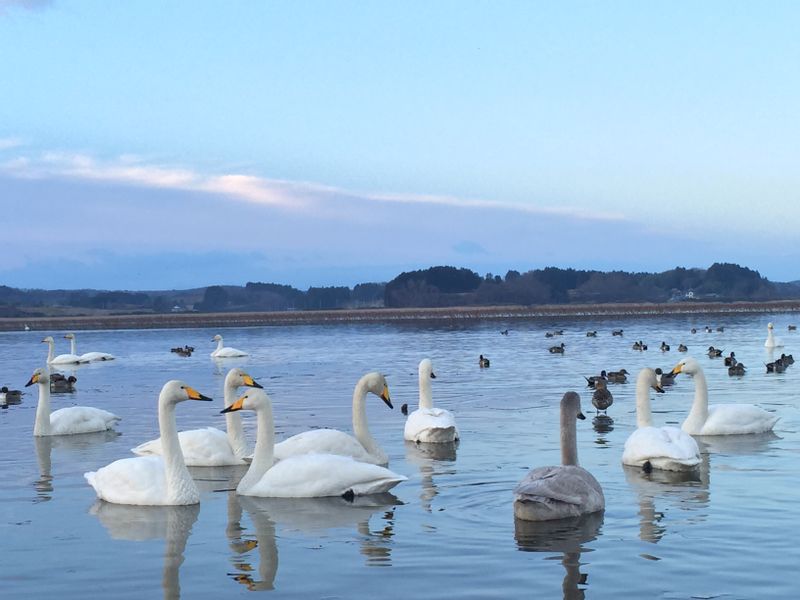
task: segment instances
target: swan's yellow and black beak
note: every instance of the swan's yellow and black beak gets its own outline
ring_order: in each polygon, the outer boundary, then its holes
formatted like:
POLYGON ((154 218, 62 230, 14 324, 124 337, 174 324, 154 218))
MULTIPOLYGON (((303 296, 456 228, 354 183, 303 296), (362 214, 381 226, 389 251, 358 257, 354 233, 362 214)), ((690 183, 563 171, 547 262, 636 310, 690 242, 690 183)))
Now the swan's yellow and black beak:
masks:
POLYGON ((585 416, 582 412, 579 411, 576 416, 578 418, 576 419, 585 420, 586 417, 585 416))
POLYGON ((257 388, 263 388, 264 387, 257 382, 250 376, 245 374, 243 377, 243 385, 250 387, 257 388))
POLYGON ((29 380, 25 385, 25 387, 28 387, 39 382, 39 373, 34 373, 29 380))
POLYGON ((193 388, 187 386, 184 388, 187 394, 188 399, 192 400, 207 401, 212 401, 213 399, 202 394, 197 391, 193 388))
POLYGON ((243 405, 246 395, 239 398, 232 404, 221 411, 221 414, 238 411, 243 409, 243 405))
POLYGON ((681 373, 683 368, 683 365, 684 364, 680 363, 674 367, 671 372, 672 376, 677 375, 681 373))
POLYGON ((390 397, 389 390, 387 385, 384 385, 383 391, 381 392, 380 397, 389 408, 393 409, 393 406, 390 397))

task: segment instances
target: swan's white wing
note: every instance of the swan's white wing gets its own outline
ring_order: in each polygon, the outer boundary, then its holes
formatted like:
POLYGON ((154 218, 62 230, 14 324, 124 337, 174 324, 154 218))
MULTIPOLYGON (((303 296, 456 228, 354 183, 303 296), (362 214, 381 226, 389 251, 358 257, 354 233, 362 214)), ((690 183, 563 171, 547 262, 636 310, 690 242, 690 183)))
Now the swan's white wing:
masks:
POLYGON ((211 353, 212 358, 228 358, 248 356, 246 352, 230 347, 224 347, 211 353))
POLYGON ((439 408, 421 408, 409 414, 404 429, 404 439, 417 442, 434 443, 443 443, 455 441, 460 438, 453 413, 439 408))
POLYGON ((121 418, 105 410, 89 407, 79 407, 68 407, 52 412, 50 416, 51 426, 51 435, 65 435, 96 432, 111 429, 121 418))
POLYGON ((240 492, 245 495, 288 498, 293 497, 301 498, 339 496, 351 492, 355 495, 375 494, 387 491, 407 478, 383 467, 354 460, 348 457, 326 454, 307 454, 288 458, 277 463, 266 472, 260 481, 247 490, 240 492))
POLYGON ((167 495, 164 464, 162 458, 158 456, 149 456, 117 460, 93 472, 84 473, 86 479, 95 490, 100 499, 119 504, 146 505, 164 505, 167 495))
POLYGON ((88 352, 81 355, 80 358, 81 362, 90 362, 103 361, 114 360, 115 356, 107 353, 99 352, 88 352))
POLYGON ((722 404, 709 406, 708 417, 698 435, 723 435, 760 433, 772 430, 779 419, 776 415, 752 404, 722 404))
MULTIPOLYGON (((190 466, 220 466, 244 464, 244 461, 236 456, 231 447, 226 433, 218 429, 209 427, 201 429, 182 431, 177 434, 184 457, 185 465, 190 466)), ((134 454, 142 456, 153 455, 161 455, 163 451, 160 438, 139 445, 131 450, 134 454)))
POLYGON ((376 458, 370 455, 362 445, 352 436, 341 431, 332 429, 319 429, 303 432, 274 445, 274 455, 277 460, 284 460, 290 457, 313 453, 332 454, 350 457, 360 462, 378 464, 376 458))
POLYGON ((685 470, 693 468, 700 464, 699 449, 694 439, 684 431, 674 427, 642 427, 633 432, 625 443, 622 459, 623 464, 641 466, 648 461, 653 468, 668 470, 685 470))
POLYGON ((532 520, 546 520, 571 517, 604 509, 605 505, 602 489, 597 481, 588 471, 578 466, 559 466, 541 467, 531 471, 515 488, 515 515, 521 518, 532 520))
POLYGON ((62 354, 55 357, 49 362, 52 364, 74 364, 88 362, 87 360, 83 360, 82 357, 74 354, 62 354))

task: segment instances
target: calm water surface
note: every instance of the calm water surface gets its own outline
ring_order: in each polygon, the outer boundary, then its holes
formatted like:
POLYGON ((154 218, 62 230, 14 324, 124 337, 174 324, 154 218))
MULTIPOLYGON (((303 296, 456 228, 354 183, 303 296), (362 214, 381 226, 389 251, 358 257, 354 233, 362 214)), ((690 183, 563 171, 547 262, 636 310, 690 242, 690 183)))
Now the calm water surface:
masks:
MULTIPOLYGON (((0 552, 0 586, 3 598, 85 598, 88 592, 113 598, 244 597, 254 592, 283 597, 556 598, 796 598, 800 456, 800 362, 782 374, 764 373, 766 324, 771 319, 789 351, 800 355, 800 336, 786 330, 797 314, 617 319, 233 328, 222 330, 226 344, 251 352, 249 358, 217 364, 209 358, 213 329, 77 332, 78 350, 113 352, 119 360, 78 367, 78 392, 53 396, 53 409, 75 404, 106 408, 123 417, 116 433, 34 439, 32 434, 37 392, 28 387, 21 404, 0 411, 0 552), (321 425, 349 429, 352 391, 359 376, 374 369, 387 373, 395 411, 371 396, 367 407, 371 431, 390 456, 390 468, 410 478, 388 494, 347 502, 340 498, 296 500, 244 498, 229 491, 243 474, 241 468, 191 469, 203 493, 200 506, 167 508, 117 506, 98 502, 82 474, 130 454, 129 448, 158 435, 155 405, 164 381, 180 377, 217 401, 214 405, 185 403, 176 410, 179 428, 225 425, 221 410, 223 378, 231 366, 241 366, 262 383, 273 399, 279 438, 321 425), (683 355, 674 351, 682 341, 705 368, 712 402, 753 402, 781 416, 773 435, 702 439, 703 467, 695 477, 647 476, 620 466, 623 443, 635 427, 635 375, 644 366, 672 368, 683 355), (579 460, 600 482, 606 494, 606 512, 576 522, 532 526, 513 522, 512 489, 529 468, 559 463, 557 407, 564 391, 580 391, 587 420, 578 423, 579 460), (417 362, 430 356, 438 378, 432 383, 435 404, 455 411, 463 439, 457 447, 419 448, 404 443, 401 404, 417 405, 417 362), (616 399, 608 414, 614 421, 595 420, 583 376, 624 367, 633 374, 631 383, 609 386, 616 399), (730 378, 720 359, 707 359, 705 351, 711 344, 735 353, 750 368, 745 378, 730 378), (188 343, 198 349, 191 358, 181 358, 168 349, 188 343), (565 355, 549 355, 547 347, 565 341, 565 355), (631 342, 641 339, 650 346, 647 352, 632 351, 631 342), (478 369, 479 353, 491 357, 490 369, 478 369), (545 339, 546 330, 565 329, 563 338, 545 339), (725 332, 704 333, 704 326, 725 326, 725 332), (611 328, 625 328, 625 337, 611 337, 611 328), (663 339, 673 347, 667 354, 657 349, 663 339), (588 329, 599 331, 597 339, 584 336, 588 329)), ((63 332, 0 333, 0 384, 19 389, 46 357, 43 335, 55 335, 58 353, 69 351, 63 332)), ((653 399, 657 424, 679 424, 688 412, 693 396, 693 380, 682 376, 668 393, 653 399)), ((244 414, 248 435, 254 440, 253 414, 244 414)))

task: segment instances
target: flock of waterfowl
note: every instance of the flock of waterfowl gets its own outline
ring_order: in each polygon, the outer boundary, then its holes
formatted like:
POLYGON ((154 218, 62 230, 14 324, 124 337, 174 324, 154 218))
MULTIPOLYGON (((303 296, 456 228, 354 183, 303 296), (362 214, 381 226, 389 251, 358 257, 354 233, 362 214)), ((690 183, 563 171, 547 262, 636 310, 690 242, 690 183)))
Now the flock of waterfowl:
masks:
MULTIPOLYGON (((186 466, 250 465, 236 488, 240 495, 289 498, 361 495, 386 492, 407 478, 388 469, 389 458, 367 429, 366 402, 370 393, 392 407, 385 376, 376 372, 365 374, 355 386, 352 403, 352 433, 333 429, 311 429, 276 443, 271 399, 259 383, 241 368, 231 368, 225 377, 222 412, 226 417, 226 431, 211 427, 177 432, 175 413, 178 403, 212 400, 184 382, 172 379, 163 385, 158 400, 159 437, 133 447, 134 457, 122 458, 84 475, 100 499, 113 503, 135 505, 188 505, 200 502, 200 493, 186 466), (239 411, 254 411, 258 422, 255 449, 249 449, 239 411)), ((697 360, 686 356, 670 370, 642 368, 636 379, 636 428, 626 440, 620 462, 646 470, 689 471, 701 464, 699 448, 692 435, 743 435, 771 431, 779 417, 752 404, 708 405, 708 388, 703 370, 697 360), (681 427, 654 426, 650 403, 650 392, 662 393, 678 374, 687 374, 694 380, 695 396, 691 410, 681 427)), ((521 520, 538 521, 572 517, 601 510, 606 506, 602 488, 593 475, 578 465, 576 419, 584 419, 578 393, 566 392, 560 406, 561 465, 532 469, 514 490, 514 515, 521 520)), ((53 377, 48 366, 77 364, 86 360, 112 360, 114 356, 97 352, 77 355, 74 334, 65 335, 73 343, 70 354, 54 355, 54 339, 49 336, 42 341, 49 344, 47 366, 36 369, 26 385, 37 385, 39 398, 33 430, 35 436, 67 435, 114 429, 120 417, 102 409, 75 406, 50 412, 50 397, 53 377)), ((403 439, 422 444, 452 443, 461 437, 453 413, 433 406, 431 383, 436 376, 429 358, 419 362, 419 407, 406 416, 403 439)), ((614 403, 608 383, 626 383, 629 372, 621 369, 586 378, 596 410, 607 412, 614 403)), ((222 337, 217 334, 212 358, 247 356, 245 352, 224 346, 222 337)), ((19 400, 19 391, 2 388, 3 401, 19 400)), ((738 364, 732 351, 725 361, 730 369, 738 364)), ((771 323, 767 343, 777 348, 771 323)), ((478 366, 488 368, 490 360, 481 354, 478 366)), ((564 343, 550 348, 550 352, 564 352, 564 343)), ((563 333, 558 331, 546 334, 549 338, 563 333)), ((661 350, 667 352, 668 346, 662 341, 661 350)))

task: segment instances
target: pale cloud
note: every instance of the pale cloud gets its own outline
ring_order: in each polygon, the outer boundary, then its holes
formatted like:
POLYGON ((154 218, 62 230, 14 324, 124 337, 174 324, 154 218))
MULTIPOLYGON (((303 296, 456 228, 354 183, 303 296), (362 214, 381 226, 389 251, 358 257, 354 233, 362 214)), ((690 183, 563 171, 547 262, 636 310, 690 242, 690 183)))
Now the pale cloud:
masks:
POLYGON ((8 137, 6 138, 0 138, 0 151, 12 149, 20 147, 25 145, 25 142, 21 138, 13 137, 8 137))
POLYGON ((0 0, 0 16, 12 9, 42 10, 53 5, 53 0, 0 0))

